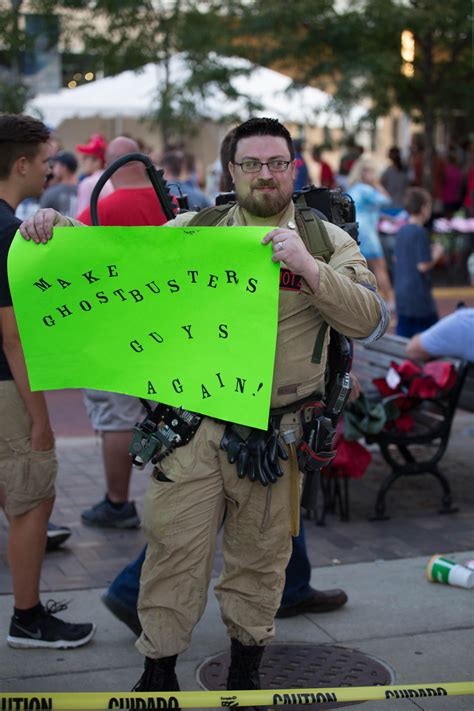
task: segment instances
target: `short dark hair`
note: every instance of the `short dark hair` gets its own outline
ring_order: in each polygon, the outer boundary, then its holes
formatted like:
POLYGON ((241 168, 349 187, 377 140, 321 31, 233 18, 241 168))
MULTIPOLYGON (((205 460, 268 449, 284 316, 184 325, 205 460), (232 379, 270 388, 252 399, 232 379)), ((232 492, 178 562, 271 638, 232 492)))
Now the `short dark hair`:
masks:
POLYGON ((74 154, 70 152, 62 150, 58 152, 52 159, 52 163, 59 163, 67 168, 67 169, 73 175, 77 170, 78 162, 74 154))
POLYGON ((7 179, 10 175, 13 165, 18 158, 24 156, 30 161, 34 159, 38 152, 40 145, 47 142, 50 136, 50 131, 42 122, 29 116, 20 114, 0 113, 0 179, 7 179))
POLYGON ((288 130, 277 119, 267 118, 252 118, 236 127, 234 131, 232 139, 230 143, 230 161, 233 163, 235 159, 236 150, 238 142, 242 139, 254 136, 272 136, 285 138, 290 154, 291 160, 294 160, 295 154, 292 139, 288 130))
POLYGON ((162 158, 161 162, 161 166, 174 177, 179 177, 183 170, 185 163, 184 154, 180 151, 176 150, 172 150, 165 153, 162 158))
POLYGON ((295 151, 297 152, 301 152, 303 151, 305 146, 305 140, 301 138, 297 138, 293 140, 293 146, 295 151))
POLYGON ((222 171, 221 175, 220 186, 221 191, 226 192, 232 191, 233 187, 233 182, 232 177, 229 171, 228 164, 231 160, 230 153, 230 148, 235 132, 234 128, 228 131, 228 132, 222 141, 220 148, 220 159, 222 171))
POLYGON ((192 174, 196 171, 196 158, 194 154, 188 150, 183 150, 183 155, 184 167, 186 171, 192 174))
POLYGON ((420 213, 423 207, 431 204, 432 200, 430 193, 425 189, 417 187, 407 188, 404 197, 404 206, 407 212, 411 215, 416 215, 420 213))

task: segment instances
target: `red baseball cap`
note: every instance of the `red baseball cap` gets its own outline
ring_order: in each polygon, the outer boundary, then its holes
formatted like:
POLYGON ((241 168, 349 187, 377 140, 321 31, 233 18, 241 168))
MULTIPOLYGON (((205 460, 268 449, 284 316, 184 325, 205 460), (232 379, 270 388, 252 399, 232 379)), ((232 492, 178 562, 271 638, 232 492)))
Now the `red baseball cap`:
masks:
POLYGON ((102 134, 91 134, 88 144, 82 144, 76 145, 76 150, 80 153, 96 156, 103 161, 105 160, 105 151, 107 146, 107 142, 102 134))

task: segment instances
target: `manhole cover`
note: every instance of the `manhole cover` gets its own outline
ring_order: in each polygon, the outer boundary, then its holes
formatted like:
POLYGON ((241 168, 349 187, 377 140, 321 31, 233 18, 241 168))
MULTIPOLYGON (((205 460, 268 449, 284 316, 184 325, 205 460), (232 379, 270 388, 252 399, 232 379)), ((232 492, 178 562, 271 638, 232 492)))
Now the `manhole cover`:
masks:
MULTIPOLYGON (((260 668, 261 687, 265 689, 316 688, 386 685, 393 683, 393 676, 391 670, 381 662, 361 652, 347 648, 329 645, 272 644, 266 647, 260 668)), ((225 690, 230 657, 230 651, 207 659, 199 668, 197 674, 198 681, 202 687, 208 690, 225 690)), ((325 702, 324 709, 339 708, 363 702, 325 702)), ((306 705, 291 705, 292 709, 307 709, 306 705)))

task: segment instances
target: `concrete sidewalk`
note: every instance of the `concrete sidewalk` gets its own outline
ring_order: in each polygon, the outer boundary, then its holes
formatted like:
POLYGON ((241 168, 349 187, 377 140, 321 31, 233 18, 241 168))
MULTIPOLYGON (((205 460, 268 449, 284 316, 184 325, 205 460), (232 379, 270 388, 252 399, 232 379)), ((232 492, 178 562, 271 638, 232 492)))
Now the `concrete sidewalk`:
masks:
MULTIPOLYGON (((472 454, 474 450, 473 414, 459 411, 455 417, 449 447, 441 463, 441 469, 448 476, 459 512, 451 515, 438 515, 442 491, 433 476, 406 477, 397 483, 387 497, 387 508, 391 518, 383 522, 368 521, 368 516, 372 513, 378 487, 387 473, 387 467, 380 454, 374 452, 372 462, 363 478, 349 482, 351 513, 350 521, 341 521, 337 513, 328 515, 325 526, 317 526, 313 520, 304 522, 310 563, 316 567, 424 556, 474 548, 474 496, 472 454)), ((104 478, 102 470, 100 441, 94 437, 70 437, 57 440, 60 468, 57 484, 57 496, 52 518, 53 522, 70 526, 74 534, 60 550, 47 555, 42 568, 41 589, 45 594, 51 591, 106 587, 123 567, 138 554, 144 544, 144 536, 141 530, 96 529, 84 526, 80 520, 80 511, 103 498, 104 478)), ((135 470, 132 477, 131 494, 140 512, 148 480, 148 471, 135 470)), ((0 593, 11 593, 11 581, 6 560, 5 546, 0 543, 0 593)), ((0 515, 0 539, 7 535, 6 521, 0 515)), ((218 574, 222 565, 219 547, 213 573, 218 574)))
MULTIPOLYGON (((314 583, 324 588, 340 586, 350 590, 350 600, 346 607, 335 613, 302 616, 278 621, 276 642, 334 644, 361 651, 378 659, 393 669, 393 683, 402 684, 418 683, 425 684, 472 680, 474 676, 473 645, 474 637, 474 591, 431 583, 424 578, 425 557, 317 568, 313 570, 314 583)), ((0 646, 0 689, 5 692, 129 691, 142 672, 142 659, 134 647, 134 636, 104 608, 99 599, 101 589, 87 589, 64 594, 59 591, 50 594, 57 599, 72 598, 71 610, 63 616, 73 620, 93 620, 97 625, 96 637, 88 646, 75 650, 15 650, 0 646)), ((198 689, 196 670, 205 659, 227 649, 228 642, 215 597, 211 591, 205 614, 195 631, 191 646, 178 660, 178 674, 183 691, 198 689)), ((473 696, 397 701, 397 709, 430 709, 468 711, 474 708, 473 696)), ((11 612, 12 597, 5 595, 0 597, 0 617, 3 630, 11 612)), ((385 706, 383 702, 371 701, 360 704, 358 708, 374 711, 385 706)), ((455 560, 464 561, 474 556, 474 550, 449 554, 455 560)))

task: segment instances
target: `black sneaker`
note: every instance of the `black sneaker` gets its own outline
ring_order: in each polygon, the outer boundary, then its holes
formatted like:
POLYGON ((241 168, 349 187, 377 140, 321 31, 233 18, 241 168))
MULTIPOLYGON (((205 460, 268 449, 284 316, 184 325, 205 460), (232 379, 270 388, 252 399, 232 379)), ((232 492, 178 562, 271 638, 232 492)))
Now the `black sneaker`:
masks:
POLYGON ((56 618, 54 614, 67 608, 68 603, 58 603, 50 599, 32 623, 22 626, 14 616, 12 618, 7 642, 9 646, 16 648, 47 648, 62 649, 79 647, 89 642, 95 632, 95 625, 89 623, 81 624, 69 623, 56 618))
POLYGON ((72 532, 71 529, 65 526, 60 526, 56 525, 51 522, 48 522, 47 535, 46 550, 49 551, 56 550, 60 546, 70 537, 72 532))
POLYGON ((122 529, 137 528, 140 524, 140 520, 137 513, 134 502, 126 502, 119 508, 114 507, 106 498, 89 509, 85 510, 81 513, 82 522, 86 525, 90 526, 122 529))

